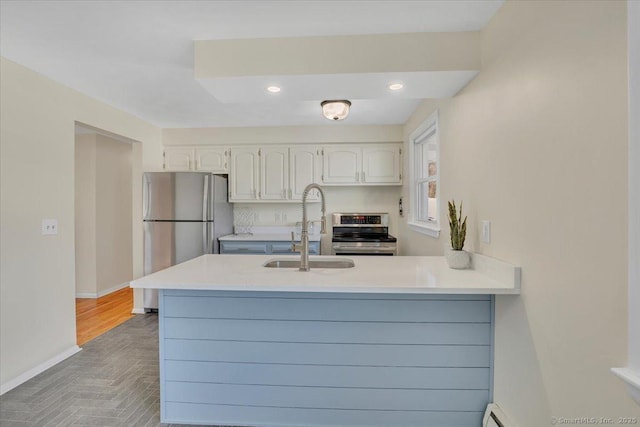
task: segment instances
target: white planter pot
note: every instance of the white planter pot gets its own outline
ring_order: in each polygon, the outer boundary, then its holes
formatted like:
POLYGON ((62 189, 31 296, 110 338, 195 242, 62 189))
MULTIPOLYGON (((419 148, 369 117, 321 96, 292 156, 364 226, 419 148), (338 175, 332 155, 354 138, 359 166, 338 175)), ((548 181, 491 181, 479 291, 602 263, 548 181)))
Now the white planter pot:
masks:
POLYGON ((470 263, 470 257, 469 253, 463 250, 454 250, 449 248, 445 250, 445 258, 449 267, 453 269, 465 269, 469 267, 470 263))

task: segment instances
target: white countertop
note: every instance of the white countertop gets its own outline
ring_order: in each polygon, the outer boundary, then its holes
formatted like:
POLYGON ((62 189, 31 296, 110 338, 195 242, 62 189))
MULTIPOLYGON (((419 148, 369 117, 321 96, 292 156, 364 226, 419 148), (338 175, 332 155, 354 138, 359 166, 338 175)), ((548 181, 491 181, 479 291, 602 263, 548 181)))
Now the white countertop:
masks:
MULTIPOLYGON (((520 268, 492 258, 473 254, 474 269, 454 270, 447 266, 444 257, 402 256, 379 257, 373 256, 352 256, 356 267, 343 269, 312 268, 308 273, 289 268, 268 268, 261 266, 269 259, 299 259, 299 256, 250 255, 205 255, 130 282, 132 288, 194 290, 208 290, 306 292, 372 293, 441 294, 520 294, 520 268)), ((324 258, 329 260, 333 256, 313 256, 309 259, 324 258)))
MULTIPOLYGON (((287 242, 291 241, 291 236, 290 232, 288 233, 266 233, 244 234, 232 234, 220 237, 218 240, 223 241, 287 241, 287 242)), ((309 234, 309 241, 320 241, 320 234, 309 234)), ((295 232, 295 238, 298 242, 300 239, 300 234, 295 232)))

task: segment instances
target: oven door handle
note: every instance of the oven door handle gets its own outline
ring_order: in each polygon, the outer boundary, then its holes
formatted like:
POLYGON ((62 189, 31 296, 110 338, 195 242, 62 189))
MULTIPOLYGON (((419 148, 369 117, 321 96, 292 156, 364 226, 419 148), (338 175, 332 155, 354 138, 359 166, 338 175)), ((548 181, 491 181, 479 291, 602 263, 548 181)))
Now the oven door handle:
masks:
POLYGON ((335 255, 342 255, 344 256, 362 254, 366 255, 369 254, 395 254, 397 250, 389 248, 368 249, 364 250, 361 248, 357 249, 341 248, 340 249, 334 248, 332 252, 335 255))

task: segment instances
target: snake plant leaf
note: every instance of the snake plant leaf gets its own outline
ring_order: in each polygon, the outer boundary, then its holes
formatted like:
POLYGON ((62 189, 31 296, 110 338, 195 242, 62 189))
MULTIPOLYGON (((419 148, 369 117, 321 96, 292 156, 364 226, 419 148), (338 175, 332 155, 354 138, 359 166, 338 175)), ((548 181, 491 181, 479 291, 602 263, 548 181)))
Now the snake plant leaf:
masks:
POLYGON ((463 249, 466 237, 467 217, 462 218, 462 201, 458 211, 454 200, 452 200, 448 202, 448 207, 451 247, 455 250, 461 250, 463 249))

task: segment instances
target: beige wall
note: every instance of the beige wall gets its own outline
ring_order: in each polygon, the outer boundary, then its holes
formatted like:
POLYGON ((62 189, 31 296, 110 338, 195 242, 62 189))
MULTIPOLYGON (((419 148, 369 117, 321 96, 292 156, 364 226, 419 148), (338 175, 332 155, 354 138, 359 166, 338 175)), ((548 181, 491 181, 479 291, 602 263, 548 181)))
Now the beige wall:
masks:
POLYGON ((96 134, 76 134, 75 139, 75 267, 76 295, 83 297, 97 294, 96 275, 96 210, 96 134))
MULTIPOLYGON (((0 192, 1 252, 0 279, 0 383, 4 388, 39 365, 73 349, 76 343, 75 331, 74 188, 74 129, 76 121, 142 142, 141 161, 145 170, 160 169, 162 161, 161 134, 159 129, 139 119, 72 90, 2 57, 0 73, 1 104, 0 109, 0 192), (59 235, 42 237, 40 230, 42 218, 57 218, 59 223, 59 235)), ((141 265, 142 254, 134 253, 135 261, 141 265)), ((141 231, 134 231, 134 235, 141 236, 141 231)))
POLYGON ((395 125, 365 126, 366 125, 356 126, 337 124, 333 126, 301 126, 279 127, 227 128, 164 129, 162 133, 162 141, 165 146, 196 145, 216 144, 225 145, 256 144, 305 144, 338 143, 385 142, 398 142, 402 140, 403 126, 395 125))
MULTIPOLYGON (((640 196, 640 121, 636 119, 640 116, 640 2, 629 2, 628 7, 628 41, 630 84, 629 95, 630 99, 629 106, 629 224, 629 321, 629 357, 628 366, 640 377, 640 265, 637 261, 640 257, 640 196)), ((640 405, 640 391, 635 399, 640 405)))
POLYGON ((100 134, 80 135, 76 135, 75 177, 76 195, 75 203, 76 283, 76 296, 86 298, 96 298, 107 294, 127 285, 133 276, 132 204, 133 200, 132 165, 134 143, 120 141, 100 134))
POLYGON ((132 254, 132 145, 128 143, 117 141, 102 135, 97 135, 97 143, 96 158, 100 160, 96 164, 96 219, 97 263, 97 293, 101 295, 132 280, 133 271, 132 254))
MULTIPOLYGON (((498 296, 496 305, 495 399, 520 427, 551 425, 551 417, 602 417, 639 416, 638 408, 625 392, 623 384, 610 373, 608 368, 625 365, 627 354, 627 136, 626 3, 617 1, 527 2, 507 1, 483 32, 483 68, 479 76, 453 99, 441 103, 425 102, 406 126, 407 135, 436 108, 440 110, 442 199, 463 200, 471 223, 469 249, 523 266, 522 296, 498 296), (477 227, 481 220, 492 220, 492 243, 480 244, 477 227)), ((446 223, 439 241, 410 232, 402 222, 401 237, 411 252, 440 254, 449 238, 446 223)))

